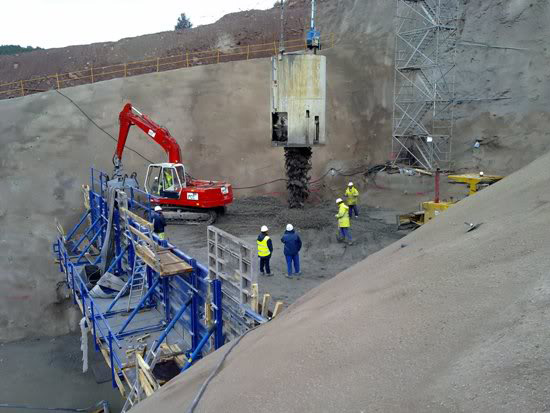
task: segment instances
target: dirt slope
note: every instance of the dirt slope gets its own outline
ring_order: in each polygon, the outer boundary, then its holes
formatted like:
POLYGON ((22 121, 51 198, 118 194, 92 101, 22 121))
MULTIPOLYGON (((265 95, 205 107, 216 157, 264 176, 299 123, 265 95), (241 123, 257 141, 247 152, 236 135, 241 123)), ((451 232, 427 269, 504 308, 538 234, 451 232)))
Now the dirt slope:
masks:
MULTIPOLYGON (((550 286, 548 278, 550 234, 546 224, 550 218, 550 196, 546 190, 550 175, 550 155, 546 155, 497 184, 462 202, 419 230, 352 267, 305 295, 277 319, 246 336, 229 356, 223 368, 208 387, 196 412, 298 412, 421 411, 454 412, 473 411, 496 412, 546 411, 550 408, 547 391, 550 381, 550 359, 546 350, 550 344, 547 322, 549 314, 550 286), (466 232, 465 222, 484 223, 474 232, 466 232)), ((170 412, 186 411, 197 391, 220 357, 222 350, 202 361, 134 409, 135 413, 155 411, 170 412)))
MULTIPOLYGON (((0 56, 0 83, 9 82, 58 73, 65 73, 89 68, 143 60, 150 58, 170 56, 186 52, 233 48, 241 45, 269 43, 279 39, 280 27, 280 11, 276 8, 268 10, 252 10, 228 14, 215 23, 181 31, 169 31, 122 39, 117 41, 42 50, 11 56, 0 56)), ((302 2, 294 2, 286 11, 285 32, 287 39, 302 38, 303 29, 308 25, 308 13, 302 2)))

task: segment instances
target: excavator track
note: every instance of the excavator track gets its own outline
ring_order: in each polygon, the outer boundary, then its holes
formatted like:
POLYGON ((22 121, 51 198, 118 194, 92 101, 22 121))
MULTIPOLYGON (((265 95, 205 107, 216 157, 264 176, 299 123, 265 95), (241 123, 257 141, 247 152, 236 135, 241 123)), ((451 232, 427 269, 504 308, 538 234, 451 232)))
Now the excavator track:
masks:
POLYGON ((215 209, 199 210, 190 208, 174 207, 163 206, 163 214, 168 225, 199 225, 203 224, 210 225, 214 223, 218 217, 218 213, 215 209))

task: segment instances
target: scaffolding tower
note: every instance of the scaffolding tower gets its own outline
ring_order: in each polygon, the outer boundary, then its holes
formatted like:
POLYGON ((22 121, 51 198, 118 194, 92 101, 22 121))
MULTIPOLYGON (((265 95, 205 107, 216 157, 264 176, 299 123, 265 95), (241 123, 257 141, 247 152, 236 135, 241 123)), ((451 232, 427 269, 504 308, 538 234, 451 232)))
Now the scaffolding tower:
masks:
POLYGON ((396 29, 394 103, 392 133, 392 157, 393 163, 433 170, 438 168, 446 170, 451 168, 451 144, 453 129, 453 113, 455 101, 455 60, 458 31, 458 0, 397 0, 396 29))

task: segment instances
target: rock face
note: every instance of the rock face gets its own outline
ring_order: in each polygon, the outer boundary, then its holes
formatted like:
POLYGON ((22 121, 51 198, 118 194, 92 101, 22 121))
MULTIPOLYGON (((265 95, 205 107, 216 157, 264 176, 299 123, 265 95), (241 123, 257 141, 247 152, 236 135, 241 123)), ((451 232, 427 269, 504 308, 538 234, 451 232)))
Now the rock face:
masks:
POLYGON ((309 184, 310 178, 309 173, 312 167, 311 161, 312 153, 312 149, 308 147, 306 148, 284 148, 285 166, 287 181, 286 185, 288 193, 288 204, 290 208, 302 208, 310 193, 309 190, 309 184))

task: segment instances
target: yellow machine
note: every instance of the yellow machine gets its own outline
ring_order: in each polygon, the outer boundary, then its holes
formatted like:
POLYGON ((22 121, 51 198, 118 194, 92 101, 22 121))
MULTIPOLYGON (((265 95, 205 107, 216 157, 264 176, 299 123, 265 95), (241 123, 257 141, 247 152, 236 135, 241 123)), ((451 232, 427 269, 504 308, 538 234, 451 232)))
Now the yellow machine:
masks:
POLYGON ((441 212, 446 210, 456 203, 444 201, 440 202, 431 201, 421 202, 419 211, 401 215, 397 215, 397 225, 399 230, 408 227, 418 227, 424 224, 439 215, 441 212))
POLYGON ((463 183, 469 186, 469 195, 475 194, 478 190, 488 186, 495 183, 504 178, 503 176, 491 175, 485 175, 482 173, 477 174, 471 173, 472 174, 453 175, 449 175, 448 178, 452 181, 459 183, 463 183))
MULTIPOLYGON (((447 210, 458 201, 427 201, 421 203, 419 211, 401 215, 397 215, 397 225, 398 229, 409 227, 418 227, 438 216, 441 212, 447 210)), ((455 175, 449 175, 448 177, 451 181, 468 185, 469 189, 469 195, 473 195, 479 190, 503 179, 503 176, 491 175, 484 175, 482 172, 478 174, 473 173, 469 174, 455 175)), ((439 198, 438 178, 436 178, 436 198, 439 198)))

